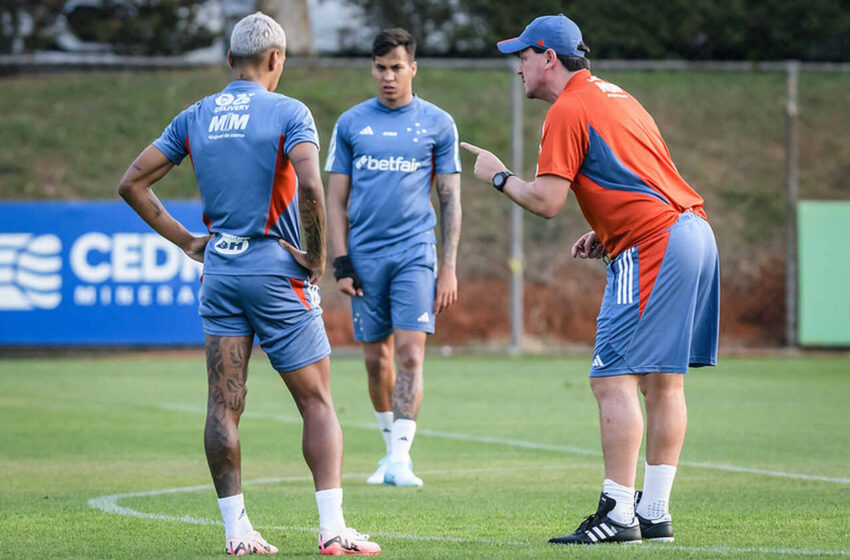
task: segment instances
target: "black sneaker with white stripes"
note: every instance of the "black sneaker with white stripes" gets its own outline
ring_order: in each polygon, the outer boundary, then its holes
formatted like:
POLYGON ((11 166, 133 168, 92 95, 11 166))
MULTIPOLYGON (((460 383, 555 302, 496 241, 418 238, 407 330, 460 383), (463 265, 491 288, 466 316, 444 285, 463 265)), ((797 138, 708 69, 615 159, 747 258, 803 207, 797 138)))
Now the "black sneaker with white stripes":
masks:
POLYGON ((616 501, 603 493, 600 497, 599 505, 595 514, 587 517, 573 533, 566 535, 549 539, 549 544, 561 544, 565 545, 580 544, 625 543, 642 543, 640 527, 636 520, 633 525, 621 525, 611 520, 608 515, 615 507, 616 501))
MULTIPOLYGON (((672 524, 672 519, 669 513, 657 519, 646 519, 636 513, 643 539, 655 542, 674 542, 674 538, 672 524)), ((635 495, 635 501, 636 507, 642 496, 642 492, 638 491, 635 495)))

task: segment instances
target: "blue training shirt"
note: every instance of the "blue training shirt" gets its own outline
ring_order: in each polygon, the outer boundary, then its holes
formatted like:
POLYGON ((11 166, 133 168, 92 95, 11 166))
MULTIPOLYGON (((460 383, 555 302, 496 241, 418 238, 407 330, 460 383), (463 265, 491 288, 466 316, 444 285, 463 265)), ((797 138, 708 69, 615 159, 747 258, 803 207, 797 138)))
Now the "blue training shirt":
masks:
POLYGON ((246 275, 277 274, 304 277, 308 274, 277 241, 282 238, 297 248, 301 247, 296 174, 287 154, 296 145, 303 142, 320 143, 310 110, 298 100, 267 91, 260 83, 238 80, 230 83, 223 91, 200 100, 177 115, 153 145, 175 164, 180 164, 187 154, 192 161, 202 201, 205 222, 212 233, 219 234, 206 246, 204 274, 246 275))
POLYGON ((334 128, 325 171, 351 176, 351 189, 348 214, 349 222, 348 252, 354 255, 379 255, 401 251, 417 243, 435 241, 433 229, 436 224, 436 216, 430 200, 431 187, 434 174, 448 174, 461 172, 457 129, 451 115, 415 95, 412 103, 392 109, 373 98, 356 105, 341 115, 334 128))

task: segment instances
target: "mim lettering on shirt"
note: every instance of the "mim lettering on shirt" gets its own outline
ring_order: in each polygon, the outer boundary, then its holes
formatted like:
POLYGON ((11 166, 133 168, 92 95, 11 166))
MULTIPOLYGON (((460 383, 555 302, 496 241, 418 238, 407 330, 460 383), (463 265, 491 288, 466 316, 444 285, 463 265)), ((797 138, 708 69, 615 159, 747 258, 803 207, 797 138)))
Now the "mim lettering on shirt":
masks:
POLYGON ((209 125, 208 132, 221 132, 235 130, 245 130, 248 124, 250 114, 242 114, 226 113, 221 115, 217 115, 212 117, 209 125))
POLYGON ((375 158, 370 155, 362 155, 355 163, 355 168, 359 170, 364 169, 375 171, 386 171, 408 173, 416 172, 423 164, 414 158, 406 159, 402 156, 391 157, 387 158, 375 158))

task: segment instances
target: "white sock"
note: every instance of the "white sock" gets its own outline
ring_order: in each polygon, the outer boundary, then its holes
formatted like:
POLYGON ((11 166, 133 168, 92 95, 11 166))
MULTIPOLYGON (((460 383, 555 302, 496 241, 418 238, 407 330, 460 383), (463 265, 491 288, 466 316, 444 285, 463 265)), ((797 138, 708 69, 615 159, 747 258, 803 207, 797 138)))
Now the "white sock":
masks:
POLYGON ((315 492, 319 516, 319 525, 321 530, 340 530, 346 527, 343 515, 342 503, 343 493, 341 488, 334 488, 315 492))
POLYGON ((243 494, 240 494, 218 499, 218 502, 225 528, 226 538, 247 536, 253 532, 253 528, 246 513, 243 494))
POLYGON ((669 514, 669 501, 673 483, 677 469, 677 467, 669 465, 653 465, 645 464, 643 494, 636 510, 637 514, 646 519, 657 519, 669 514))
POLYGON ((416 427, 416 421, 408 419, 396 419, 392 425, 392 437, 391 462, 400 461, 409 459, 410 449, 415 435, 416 427))
POLYGON ((380 430, 384 439, 386 447, 386 454, 390 455, 392 447, 392 441, 391 434, 392 436, 393 411, 383 412, 374 411, 378 424, 380 430))
POLYGON ((603 483, 603 493, 609 497, 615 500, 616 504, 614 508, 608 515, 613 521, 619 524, 628 526, 632 525, 635 519, 634 510, 634 488, 623 486, 609 479, 605 479, 603 483))

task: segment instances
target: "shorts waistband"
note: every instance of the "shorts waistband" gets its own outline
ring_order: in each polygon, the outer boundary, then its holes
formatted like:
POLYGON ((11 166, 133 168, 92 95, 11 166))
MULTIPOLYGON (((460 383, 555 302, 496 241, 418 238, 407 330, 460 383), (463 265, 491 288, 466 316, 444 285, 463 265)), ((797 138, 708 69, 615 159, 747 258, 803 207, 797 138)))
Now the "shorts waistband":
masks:
POLYGON ((696 212, 691 209, 687 209, 679 213, 677 220, 666 229, 655 234, 621 251, 616 257, 612 258, 606 253, 602 259, 605 264, 608 265, 622 257, 626 252, 647 242, 653 240, 658 236, 668 233, 687 222, 694 220, 708 224, 708 221, 696 212))

